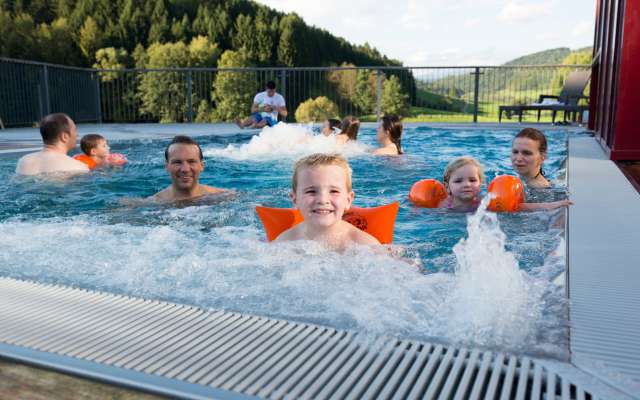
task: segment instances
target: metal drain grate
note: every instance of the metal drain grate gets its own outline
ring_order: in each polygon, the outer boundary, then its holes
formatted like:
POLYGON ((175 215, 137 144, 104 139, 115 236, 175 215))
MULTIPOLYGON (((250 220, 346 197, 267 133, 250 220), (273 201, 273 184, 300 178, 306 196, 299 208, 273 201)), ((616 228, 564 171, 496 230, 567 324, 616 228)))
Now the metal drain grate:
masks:
POLYGON ((187 398, 242 398, 248 396, 278 399, 419 399, 593 399, 592 394, 553 372, 537 361, 503 354, 381 337, 374 340, 362 338, 356 333, 319 326, 218 311, 211 312, 188 306, 57 286, 0 278, 0 355, 162 394, 187 398))

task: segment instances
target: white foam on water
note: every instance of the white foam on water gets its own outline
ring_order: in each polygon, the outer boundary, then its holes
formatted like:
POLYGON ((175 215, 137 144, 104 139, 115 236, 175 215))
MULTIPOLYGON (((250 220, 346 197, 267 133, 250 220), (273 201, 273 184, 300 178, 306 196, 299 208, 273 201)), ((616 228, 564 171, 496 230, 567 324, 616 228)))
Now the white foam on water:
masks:
POLYGON ((454 249, 459 264, 455 273, 424 274, 418 266, 420 261, 356 246, 343 253, 333 252, 314 242, 301 241, 278 244, 265 243, 262 230, 255 225, 250 215, 229 215, 215 207, 197 206, 183 209, 146 211, 145 218, 160 223, 156 226, 107 223, 107 219, 87 216, 31 221, 8 220, 0 223, 0 275, 68 285, 260 315, 324 324, 340 328, 417 339, 472 344, 531 353, 543 353, 562 358, 564 350, 554 340, 562 336, 562 327, 545 324, 545 286, 551 283, 529 277, 519 269, 513 256, 504 250, 504 237, 493 214, 482 211, 469 219, 469 238, 460 242, 454 249), (237 221, 238 226, 229 226, 229 221, 237 221))
POLYGON ((337 145, 335 136, 326 136, 314 133, 309 126, 294 124, 279 123, 271 127, 265 127, 247 143, 239 145, 229 145, 225 148, 206 148, 202 151, 206 157, 222 157, 237 160, 257 160, 261 161, 283 159, 293 159, 315 153, 339 153, 349 156, 363 155, 370 151, 370 147, 360 142, 348 142, 344 145, 337 145))
POLYGON ((468 342, 471 337, 473 343, 491 347, 495 346, 520 349, 526 349, 523 344, 537 343, 542 339, 541 351, 550 351, 554 346, 564 347, 564 329, 561 316, 556 315, 563 310, 564 303, 561 295, 549 281, 532 276, 521 270, 514 255, 505 249, 506 236, 500 227, 497 215, 486 210, 489 200, 488 195, 483 201, 476 213, 468 217, 468 238, 462 240, 452 248, 457 260, 453 283, 444 305, 446 311, 442 315, 447 317, 441 319, 442 326, 446 327, 447 335, 455 341, 468 342), (555 342, 548 340, 553 337, 555 342), (550 296, 555 300, 549 301, 550 296))

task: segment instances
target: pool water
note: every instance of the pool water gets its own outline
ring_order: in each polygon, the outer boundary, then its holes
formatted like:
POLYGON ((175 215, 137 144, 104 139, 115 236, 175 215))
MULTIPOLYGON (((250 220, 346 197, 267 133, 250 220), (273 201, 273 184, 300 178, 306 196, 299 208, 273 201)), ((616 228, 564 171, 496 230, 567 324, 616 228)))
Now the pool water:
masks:
MULTIPOLYGON (((497 215, 480 211, 477 215, 413 207, 405 198, 413 182, 430 177, 440 178, 449 159, 468 154, 482 161, 489 181, 497 174, 510 173, 510 143, 516 131, 505 129, 447 129, 416 125, 404 127, 402 157, 373 157, 369 153, 375 142, 375 128, 360 129, 359 142, 339 149, 333 141, 304 126, 281 125, 258 132, 239 131, 235 136, 198 136, 207 161, 200 182, 234 191, 229 194, 180 205, 161 205, 137 201, 166 187, 170 182, 164 167, 163 153, 169 139, 111 141, 112 152, 124 153, 131 162, 122 169, 98 171, 61 182, 13 176, 18 154, 0 158, 0 275, 178 302, 200 306, 322 324, 374 334, 395 335, 408 338, 486 347, 557 358, 568 356, 565 288, 552 281, 564 271, 564 210, 497 215), (292 162, 306 154, 338 150, 347 156, 354 171, 353 183, 356 206, 373 206, 399 201, 401 205, 395 228, 394 245, 387 254, 357 247, 342 253, 332 252, 315 243, 295 242, 278 245, 267 244, 253 208, 257 205, 288 207, 292 162)), ((547 132, 550 152, 544 168, 555 189, 527 193, 530 201, 547 201, 567 197, 563 165, 569 131, 555 130, 547 132)))

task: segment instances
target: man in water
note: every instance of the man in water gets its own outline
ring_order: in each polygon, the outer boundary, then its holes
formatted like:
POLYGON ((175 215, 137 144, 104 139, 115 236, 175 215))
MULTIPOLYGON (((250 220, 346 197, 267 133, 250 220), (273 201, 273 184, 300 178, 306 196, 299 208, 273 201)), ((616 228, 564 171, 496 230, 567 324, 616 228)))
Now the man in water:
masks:
POLYGON ((171 201, 192 200, 210 194, 223 193, 225 190, 198 183, 200 174, 204 168, 204 163, 202 151, 198 143, 193 139, 187 136, 178 135, 174 137, 165 150, 165 168, 169 174, 172 181, 171 185, 151 197, 152 200, 161 201, 171 201))
POLYGON ((76 147, 77 137, 77 132, 75 123, 70 117, 62 113, 50 114, 42 119, 39 124, 44 147, 41 151, 28 154, 19 159, 16 168, 16 173, 22 175, 35 175, 53 173, 85 173, 90 171, 87 165, 68 156, 67 153, 76 147))
POLYGON ((240 128, 250 127, 255 128, 261 128, 265 126, 274 126, 278 121, 278 116, 286 117, 288 114, 285 103, 284 97, 276 92, 276 84, 273 80, 266 83, 266 90, 255 95, 251 109, 251 115, 244 120, 237 120, 236 122, 240 128))

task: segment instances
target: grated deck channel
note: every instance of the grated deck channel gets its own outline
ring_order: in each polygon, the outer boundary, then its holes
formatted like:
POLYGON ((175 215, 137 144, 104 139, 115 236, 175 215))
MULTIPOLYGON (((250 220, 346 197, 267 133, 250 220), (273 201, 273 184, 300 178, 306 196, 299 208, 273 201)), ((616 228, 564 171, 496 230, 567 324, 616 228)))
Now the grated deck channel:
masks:
POLYGON ((363 338, 356 333, 313 325, 220 311, 207 311, 195 307, 5 278, 0 278, 0 356, 129 387, 180 398, 362 399, 593 399, 597 396, 548 368, 537 360, 475 349, 458 348, 387 337, 363 338))

